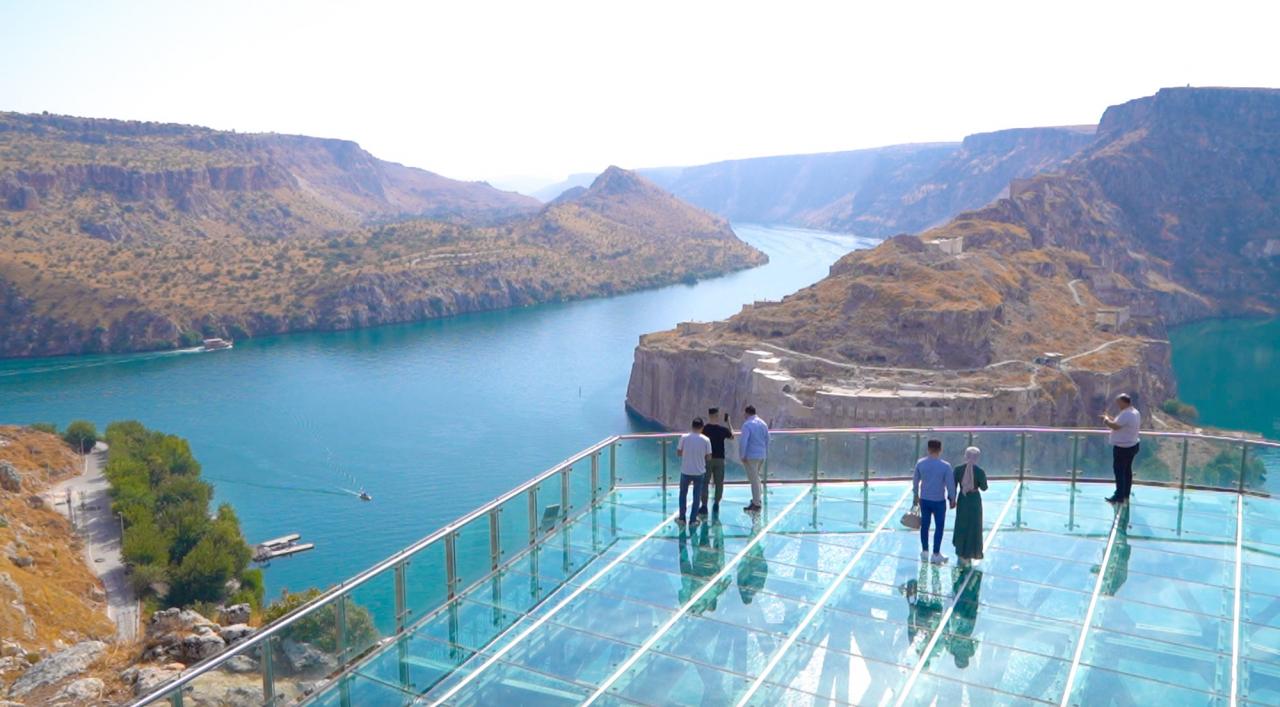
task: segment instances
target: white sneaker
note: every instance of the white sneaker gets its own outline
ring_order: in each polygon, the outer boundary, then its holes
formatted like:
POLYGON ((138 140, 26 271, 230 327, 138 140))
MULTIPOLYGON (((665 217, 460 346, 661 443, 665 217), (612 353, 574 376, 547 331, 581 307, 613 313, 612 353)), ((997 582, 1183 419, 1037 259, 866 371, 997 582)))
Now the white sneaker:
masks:
POLYGON ((942 564, 946 563, 948 558, 938 553, 933 553, 930 559, 931 562, 935 564, 942 564))
POLYGON ((930 557, 930 553, 926 550, 922 550, 920 554, 921 561, 929 561, 930 557))

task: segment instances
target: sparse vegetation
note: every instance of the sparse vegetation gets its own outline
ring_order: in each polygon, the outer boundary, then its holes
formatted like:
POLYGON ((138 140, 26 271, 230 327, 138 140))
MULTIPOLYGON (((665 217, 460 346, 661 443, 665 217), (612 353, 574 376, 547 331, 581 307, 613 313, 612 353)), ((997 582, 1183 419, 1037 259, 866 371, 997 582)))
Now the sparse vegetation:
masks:
MULTIPOLYGON (((332 603, 291 625, 289 629, 289 638, 310 643, 327 652, 333 651, 336 646, 336 606, 332 603)), ((347 644, 351 646, 369 646, 377 637, 378 633, 371 614, 367 609, 348 600, 345 610, 347 644)), ((265 608, 262 614, 264 624, 275 621, 311 601, 321 594, 320 590, 314 588, 293 594, 284 589, 280 597, 265 608)))
POLYGON ((1175 398, 1168 399, 1161 405, 1161 409, 1168 414, 1185 422, 1193 424, 1197 422, 1199 414, 1197 408, 1192 405, 1175 398))

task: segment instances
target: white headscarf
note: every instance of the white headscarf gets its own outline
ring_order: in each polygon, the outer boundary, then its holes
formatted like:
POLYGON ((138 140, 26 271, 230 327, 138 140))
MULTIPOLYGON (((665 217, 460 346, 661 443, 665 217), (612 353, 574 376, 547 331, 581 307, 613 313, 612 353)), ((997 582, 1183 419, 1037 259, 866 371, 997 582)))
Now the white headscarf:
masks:
POLYGON ((981 453, 979 448, 971 446, 964 451, 965 461, 965 466, 961 481, 961 489, 962 493, 968 493, 974 491, 976 486, 974 470, 975 465, 979 458, 981 453))

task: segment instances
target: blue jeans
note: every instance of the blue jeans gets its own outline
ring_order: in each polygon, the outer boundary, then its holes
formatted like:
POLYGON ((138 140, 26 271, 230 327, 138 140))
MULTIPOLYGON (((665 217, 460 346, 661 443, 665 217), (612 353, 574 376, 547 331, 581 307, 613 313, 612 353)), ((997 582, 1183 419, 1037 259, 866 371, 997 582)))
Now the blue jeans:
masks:
POLYGON ((928 538, 932 520, 936 520, 934 531, 932 549, 932 553, 940 553, 942 540, 944 533, 947 504, 946 500, 932 501, 921 498, 920 503, 921 518, 920 533, 922 550, 929 551, 928 538))
POLYGON ((687 517, 690 522, 696 519, 697 514, 701 500, 706 478, 706 474, 692 475, 682 473, 680 482, 679 501, 680 518, 685 518, 688 491, 692 485, 693 491, 693 501, 687 517))

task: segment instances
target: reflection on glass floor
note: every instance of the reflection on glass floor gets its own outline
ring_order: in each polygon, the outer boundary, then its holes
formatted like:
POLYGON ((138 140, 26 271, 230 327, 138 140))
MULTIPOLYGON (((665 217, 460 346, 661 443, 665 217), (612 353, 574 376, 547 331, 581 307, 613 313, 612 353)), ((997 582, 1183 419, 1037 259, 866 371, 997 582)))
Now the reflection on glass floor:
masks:
MULTIPOLYGON (((920 563, 918 533, 901 528, 898 519, 911 503, 906 483, 772 485, 764 512, 756 518, 741 512, 748 490, 730 486, 721 517, 687 531, 675 526, 676 491, 646 487, 620 488, 489 580, 474 586, 405 636, 385 646, 315 700, 314 704, 638 704, 661 705, 784 704, 924 705, 1062 703, 1092 705, 1277 704, 1280 695, 1280 502, 1226 493, 1139 487, 1129 508, 1117 512, 1102 500, 1110 489, 1097 484, 994 482, 984 497, 986 559, 971 570, 920 563)), ((943 553, 951 554, 949 527, 943 553)))

